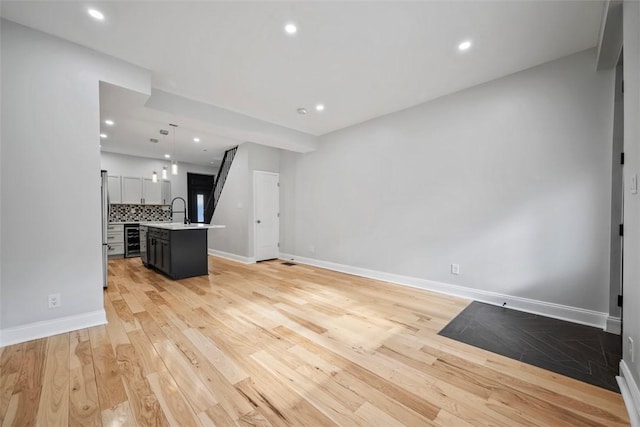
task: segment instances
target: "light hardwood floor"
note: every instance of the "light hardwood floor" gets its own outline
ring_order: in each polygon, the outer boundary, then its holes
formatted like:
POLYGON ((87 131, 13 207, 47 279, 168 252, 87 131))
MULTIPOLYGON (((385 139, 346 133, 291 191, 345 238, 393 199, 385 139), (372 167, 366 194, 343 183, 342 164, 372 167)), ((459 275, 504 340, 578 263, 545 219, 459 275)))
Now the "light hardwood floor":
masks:
POLYGON ((246 265, 209 256, 210 275, 174 282, 143 267, 138 258, 110 261, 110 287, 104 292, 108 324, 0 349, 0 424, 18 426, 115 426, 120 425, 239 426, 407 426, 629 425, 621 395, 438 336, 437 332, 469 303, 464 300, 301 265, 289 267, 278 261, 246 265))

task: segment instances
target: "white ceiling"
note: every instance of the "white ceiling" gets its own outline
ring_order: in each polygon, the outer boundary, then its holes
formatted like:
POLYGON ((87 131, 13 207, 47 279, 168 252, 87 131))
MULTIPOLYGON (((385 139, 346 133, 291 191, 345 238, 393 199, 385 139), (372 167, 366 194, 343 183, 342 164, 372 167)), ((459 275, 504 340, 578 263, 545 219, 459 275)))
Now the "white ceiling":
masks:
MULTIPOLYGON (((414 105, 597 45, 604 1, 536 1, 314 2, 179 2, 175 1, 39 2, 2 0, 0 11, 3 17, 114 56, 151 70, 154 88, 313 135, 320 135, 414 105), (89 6, 102 10, 106 17, 103 23, 95 21, 86 14, 89 6), (295 22, 299 29, 296 36, 287 36, 282 29, 287 22, 295 22), (466 38, 472 41, 472 48, 465 53, 457 51, 457 45, 466 38), (319 101, 327 106, 324 112, 316 112, 313 107, 319 101), (310 112, 303 116, 296 113, 297 107, 306 107, 310 112)), ((166 121, 168 117, 138 108, 134 111, 122 110, 121 131, 131 126, 131 133, 149 141, 144 125, 132 121, 166 121)), ((216 142, 220 147, 233 144, 233 140, 222 138, 216 142)))
POLYGON ((102 151, 161 159, 167 154, 171 156, 168 161, 175 159, 181 162, 217 166, 222 159, 224 151, 237 145, 243 141, 222 136, 206 123, 192 120, 154 109, 146 108, 147 96, 113 85, 100 83, 100 102, 101 130, 107 137, 101 140, 102 151), (160 129, 170 131, 166 137, 160 133, 160 129), (114 125, 106 125, 105 120, 112 120, 114 125), (195 142, 193 138, 199 138, 200 142, 195 142), (159 141, 155 143, 151 142, 152 138, 159 141), (170 123, 178 125, 175 129, 170 123))

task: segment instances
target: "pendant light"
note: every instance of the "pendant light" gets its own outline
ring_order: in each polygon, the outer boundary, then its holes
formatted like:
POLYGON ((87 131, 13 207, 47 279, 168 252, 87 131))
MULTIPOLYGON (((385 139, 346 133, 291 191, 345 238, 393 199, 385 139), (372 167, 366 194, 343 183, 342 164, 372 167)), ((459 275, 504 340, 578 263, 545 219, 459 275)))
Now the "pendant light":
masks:
POLYGON ((173 128, 173 151, 171 169, 171 174, 174 175, 178 175, 178 167, 177 160, 175 160, 175 132, 178 125, 174 124, 170 124, 173 128))
MULTIPOLYGON (((163 145, 165 145, 166 141, 166 137, 169 133, 169 131, 164 129, 160 129, 160 134, 163 135, 163 145)), ((167 167, 163 165, 162 172, 162 179, 167 179, 167 167)), ((156 183, 158 179, 157 174, 154 170, 152 176, 152 182, 156 183)), ((153 138, 152 137, 151 142, 156 143, 158 142, 158 140, 153 138)), ((165 158, 167 158, 170 156, 167 154, 165 154, 165 158)))

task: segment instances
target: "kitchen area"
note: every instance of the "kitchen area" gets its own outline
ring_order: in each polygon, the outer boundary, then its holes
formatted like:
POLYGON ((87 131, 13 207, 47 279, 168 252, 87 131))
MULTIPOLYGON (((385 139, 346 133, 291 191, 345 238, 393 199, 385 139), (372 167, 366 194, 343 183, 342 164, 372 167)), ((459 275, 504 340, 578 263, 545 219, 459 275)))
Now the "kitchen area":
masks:
POLYGON ((175 176, 153 177, 149 173, 145 177, 139 172, 148 169, 162 167, 157 160, 114 153, 101 153, 102 229, 103 279, 103 286, 108 287, 108 260, 118 258, 139 258, 143 265, 175 280, 208 274, 208 229, 223 228, 225 226, 202 223, 191 223, 186 201, 186 170, 214 175, 214 167, 182 164, 181 173, 175 176))

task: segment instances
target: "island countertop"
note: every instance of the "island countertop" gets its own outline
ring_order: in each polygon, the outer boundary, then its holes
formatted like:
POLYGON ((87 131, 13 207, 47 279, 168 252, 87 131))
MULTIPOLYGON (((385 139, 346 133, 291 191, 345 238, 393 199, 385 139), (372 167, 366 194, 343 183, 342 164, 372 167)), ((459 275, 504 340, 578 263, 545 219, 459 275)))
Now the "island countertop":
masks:
POLYGON ((170 230, 175 231, 188 230, 225 228, 225 225, 208 224, 198 223, 190 224, 161 222, 141 222, 140 225, 150 227, 170 230))

